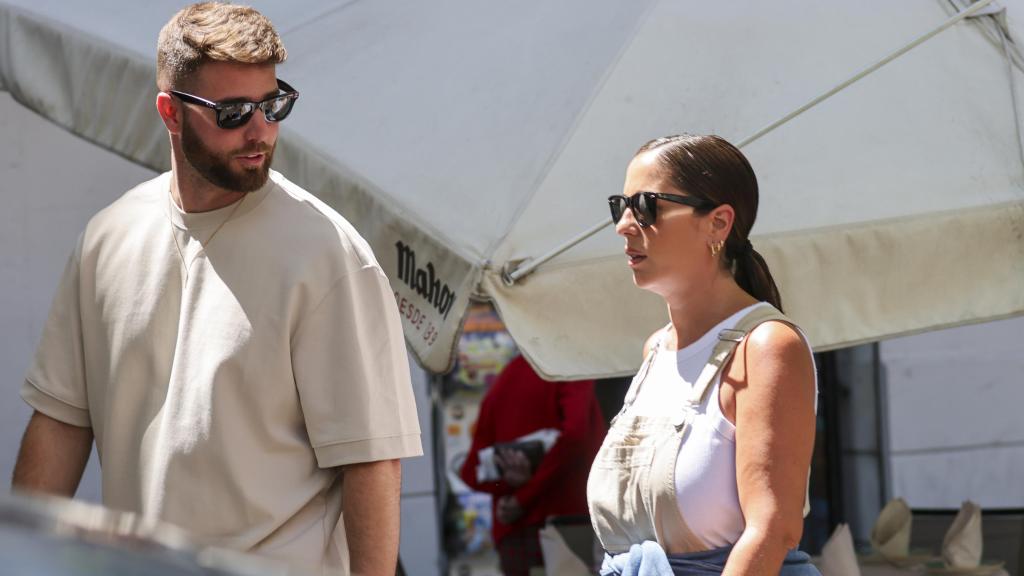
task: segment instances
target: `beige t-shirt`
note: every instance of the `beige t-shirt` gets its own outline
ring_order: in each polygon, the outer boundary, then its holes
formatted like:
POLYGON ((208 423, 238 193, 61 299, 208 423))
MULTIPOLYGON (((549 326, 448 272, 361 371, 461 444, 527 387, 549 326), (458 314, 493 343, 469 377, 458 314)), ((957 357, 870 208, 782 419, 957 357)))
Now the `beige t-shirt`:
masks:
POLYGON ((339 465, 422 455, 420 435, 400 320, 389 283, 365 241, 339 214, 274 171, 266 185, 235 204, 212 212, 185 214, 169 200, 170 172, 140 185, 96 215, 86 227, 64 273, 22 394, 31 407, 61 421, 93 429, 101 462, 104 503, 111 508, 132 511, 181 526, 211 544, 255 552, 289 561, 299 574, 346 574, 348 563, 341 508, 339 465))

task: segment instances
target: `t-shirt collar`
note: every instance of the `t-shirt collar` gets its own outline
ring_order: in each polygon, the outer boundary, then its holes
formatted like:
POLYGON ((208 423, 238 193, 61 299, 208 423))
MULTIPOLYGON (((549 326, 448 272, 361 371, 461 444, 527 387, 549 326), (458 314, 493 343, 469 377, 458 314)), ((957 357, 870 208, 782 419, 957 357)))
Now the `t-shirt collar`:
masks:
POLYGON ((195 213, 184 212, 172 199, 170 189, 171 178, 167 178, 165 211, 172 224, 181 229, 188 230, 201 230, 216 227, 222 224, 226 218, 237 219, 257 207, 275 186, 275 178, 278 174, 271 170, 266 183, 260 188, 247 194, 234 203, 211 211, 195 213))

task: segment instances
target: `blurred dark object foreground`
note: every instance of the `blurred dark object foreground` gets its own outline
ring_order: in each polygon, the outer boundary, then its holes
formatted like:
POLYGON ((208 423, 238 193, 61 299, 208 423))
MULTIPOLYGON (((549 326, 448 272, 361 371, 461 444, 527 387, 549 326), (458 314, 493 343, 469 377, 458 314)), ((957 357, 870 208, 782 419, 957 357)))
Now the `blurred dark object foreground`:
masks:
POLYGON ((262 559, 235 551, 198 546, 181 530, 172 526, 146 521, 133 514, 113 511, 97 505, 68 499, 14 494, 0 496, 0 556, 3 560, 2 573, 14 576, 28 575, 69 576, 108 576, 145 574, 153 576, 280 576, 288 574, 287 569, 262 559))

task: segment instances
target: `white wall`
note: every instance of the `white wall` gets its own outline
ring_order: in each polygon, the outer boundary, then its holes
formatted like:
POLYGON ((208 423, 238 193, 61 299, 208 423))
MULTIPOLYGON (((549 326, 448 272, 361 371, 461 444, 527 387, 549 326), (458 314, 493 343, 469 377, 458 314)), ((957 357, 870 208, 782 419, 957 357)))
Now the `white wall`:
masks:
MULTIPOLYGON (((31 361, 60 275, 79 234, 92 214, 153 173, 71 135, 13 101, 8 93, 0 92, 0 228, 0 343, 0 381, 3 391, 0 403, 0 483, 9 484, 21 434, 31 412, 18 394, 31 361)), ((79 496, 91 500, 100 500, 100 484, 94 455, 79 491, 79 496)))
POLYGON ((958 508, 964 499, 972 499, 984 508, 1024 508, 1024 327, 1024 318, 1015 318, 986 324, 963 327, 883 342, 880 347, 889 406, 889 444, 893 496, 903 496, 913 508, 958 508))
MULTIPOLYGON (((65 132, 12 100, 8 93, 0 92, 0 265, 0 431, 0 485, 8 486, 22 433, 31 411, 18 394, 34 353, 61 272, 79 234, 91 215, 143 180, 155 174, 65 132)), ((414 384, 425 453, 425 457, 406 460, 403 467, 402 530, 402 560, 410 576, 437 574, 439 543, 435 507, 432 459, 429 381, 424 372, 412 363, 414 384)), ((99 471, 94 452, 77 497, 95 501, 100 501, 99 471)))

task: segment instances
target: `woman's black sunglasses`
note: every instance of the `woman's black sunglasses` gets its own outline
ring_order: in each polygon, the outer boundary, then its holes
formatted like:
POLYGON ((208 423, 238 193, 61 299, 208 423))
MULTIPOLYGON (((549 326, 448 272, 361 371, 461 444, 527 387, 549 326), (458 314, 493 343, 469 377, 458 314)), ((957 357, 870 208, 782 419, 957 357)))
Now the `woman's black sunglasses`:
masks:
POLYGON ((613 195, 608 197, 613 223, 617 224, 624 214, 627 207, 631 210, 634 218, 641 227, 648 227, 656 221, 657 211, 657 200, 664 200, 693 207, 698 210, 709 210, 715 207, 715 203, 691 196, 650 192, 639 192, 631 196, 613 195))
POLYGON ((245 101, 214 102, 191 94, 173 90, 167 91, 183 101, 208 107, 216 112, 216 124, 223 129, 233 129, 245 125, 251 118, 257 109, 261 109, 268 122, 277 122, 286 118, 290 113, 299 94, 295 89, 282 80, 278 79, 277 84, 282 93, 274 95, 257 102, 245 101))

